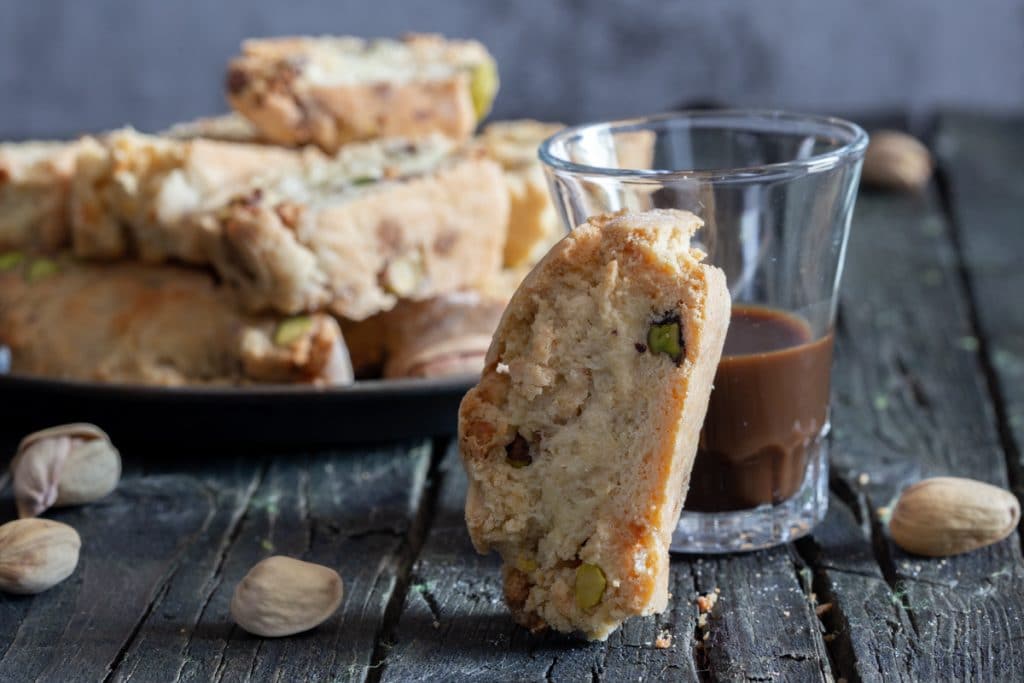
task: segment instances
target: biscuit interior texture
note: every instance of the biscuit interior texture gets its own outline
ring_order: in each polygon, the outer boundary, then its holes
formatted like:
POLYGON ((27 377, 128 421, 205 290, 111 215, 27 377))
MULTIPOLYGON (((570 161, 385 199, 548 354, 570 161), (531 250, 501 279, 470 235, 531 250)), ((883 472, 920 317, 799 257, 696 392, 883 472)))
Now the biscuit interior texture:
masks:
POLYGON ((512 299, 495 334, 480 384, 468 393, 460 407, 460 447, 469 480, 465 517, 474 543, 480 553, 495 549, 502 555, 506 601, 519 623, 534 629, 547 626, 603 640, 628 617, 662 612, 666 606, 670 539, 682 505, 713 378, 724 341, 730 306, 723 272, 700 263, 703 254, 688 245, 701 220, 686 211, 660 210, 593 217, 557 244, 524 281, 512 299), (677 353, 651 348, 651 327, 655 341, 678 329, 677 353))

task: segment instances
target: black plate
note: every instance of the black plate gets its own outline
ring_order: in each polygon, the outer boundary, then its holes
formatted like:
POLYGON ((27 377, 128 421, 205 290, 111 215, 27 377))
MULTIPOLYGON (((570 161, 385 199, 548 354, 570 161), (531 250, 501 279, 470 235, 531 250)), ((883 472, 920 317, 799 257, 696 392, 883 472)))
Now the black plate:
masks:
POLYGON ((342 387, 276 386, 226 387, 160 387, 90 383, 8 375, 0 377, 0 424, 5 435, 26 433, 55 424, 78 421, 94 422, 108 432, 115 442, 174 448, 186 446, 192 451, 214 445, 272 450, 323 447, 350 443, 451 435, 455 433, 458 404, 476 378, 373 380, 342 387))

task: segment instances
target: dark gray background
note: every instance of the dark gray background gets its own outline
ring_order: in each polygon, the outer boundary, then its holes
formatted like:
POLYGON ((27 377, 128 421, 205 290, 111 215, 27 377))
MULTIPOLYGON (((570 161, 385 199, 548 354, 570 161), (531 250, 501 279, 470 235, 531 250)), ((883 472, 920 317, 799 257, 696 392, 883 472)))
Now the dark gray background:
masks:
POLYGON ((931 0, 830 2, 826 0, 719 0, 714 2, 539 0, 460 0, 451 2, 383 0, 230 1, 202 0, 0 0, 0 136, 47 136, 95 130, 131 123, 144 130, 158 129, 173 122, 222 110, 221 82, 224 65, 244 37, 293 33, 393 35, 414 29, 481 38, 498 58, 503 80, 495 115, 506 117, 527 115, 572 122, 661 111, 683 101, 714 101, 737 106, 785 107, 829 113, 905 110, 920 114, 941 106, 995 110, 1024 109, 1024 0, 931 0))

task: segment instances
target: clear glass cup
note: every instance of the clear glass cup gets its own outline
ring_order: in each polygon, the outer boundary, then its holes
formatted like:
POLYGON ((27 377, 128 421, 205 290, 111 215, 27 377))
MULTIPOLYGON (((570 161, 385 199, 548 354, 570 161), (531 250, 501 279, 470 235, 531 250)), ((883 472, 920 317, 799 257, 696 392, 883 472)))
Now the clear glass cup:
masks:
POLYGON ((729 335, 717 374, 684 509, 671 548, 680 552, 729 552, 773 546, 803 536, 825 516, 828 500, 829 379, 838 288, 867 135, 859 126, 839 119, 766 111, 699 111, 565 128, 543 143, 539 151, 556 205, 568 229, 596 214, 624 209, 680 208, 693 212, 705 222, 696 239, 710 263, 724 269, 733 303, 729 335))

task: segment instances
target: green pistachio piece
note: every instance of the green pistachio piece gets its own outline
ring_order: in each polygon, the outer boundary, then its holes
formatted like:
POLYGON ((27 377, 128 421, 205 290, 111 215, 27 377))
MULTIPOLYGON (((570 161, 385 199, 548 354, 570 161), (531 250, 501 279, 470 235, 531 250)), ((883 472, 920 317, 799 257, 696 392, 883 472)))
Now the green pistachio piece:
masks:
POLYGON ((532 464, 532 457, 529 452, 529 445, 525 438, 521 435, 517 434, 514 440, 506 446, 506 463, 517 469, 525 467, 532 464))
POLYGON ((678 315, 670 315, 651 324, 647 334, 647 346, 651 353, 665 353, 679 366, 683 356, 684 343, 682 337, 680 320, 678 315))
POLYGON ((273 340, 276 345, 281 346, 289 346, 303 337, 312 327, 313 322, 311 317, 307 316, 297 316, 283 320, 279 323, 275 331, 273 340))
POLYGON ((351 179, 351 185, 356 186, 362 186, 371 184, 377 182, 378 178, 371 176, 359 176, 351 179))
POLYGON ((494 99, 499 87, 499 80, 497 66, 492 60, 488 59, 474 66, 471 74, 470 91, 475 113, 478 121, 482 120, 489 112, 494 99))
POLYGON ((607 583, 604 573, 596 564, 583 563, 577 568, 574 587, 576 603, 582 610, 594 607, 601 602, 607 583))
POLYGON ((527 574, 536 570, 538 566, 537 562, 532 558, 522 554, 517 557, 516 564, 516 569, 527 574))
POLYGON ((25 258, 23 252, 13 251, 0 254, 0 271, 7 271, 12 270, 22 263, 25 258))
POLYGON ((28 268, 27 278, 29 282, 36 282, 53 275, 59 272, 59 265, 54 261, 43 257, 32 262, 28 268))

